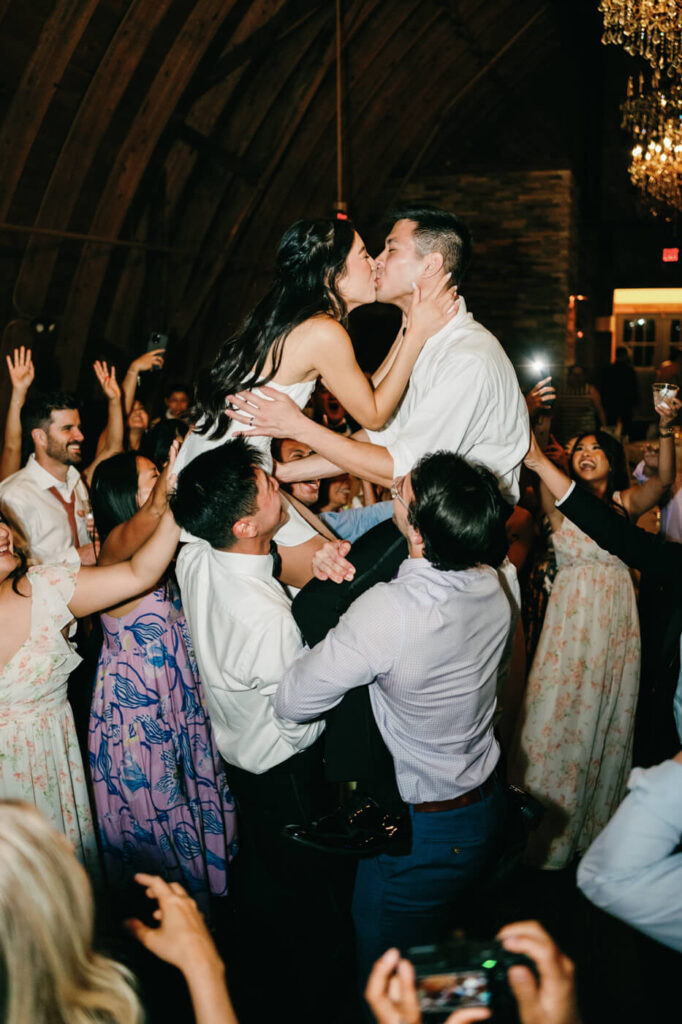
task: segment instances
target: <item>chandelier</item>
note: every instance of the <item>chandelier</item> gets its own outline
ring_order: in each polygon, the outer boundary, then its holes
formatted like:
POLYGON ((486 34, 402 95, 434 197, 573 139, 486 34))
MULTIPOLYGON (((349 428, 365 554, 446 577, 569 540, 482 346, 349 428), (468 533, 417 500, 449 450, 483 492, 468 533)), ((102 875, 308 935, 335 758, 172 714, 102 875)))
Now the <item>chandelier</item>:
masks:
POLYGON ((669 85, 666 89, 660 89, 660 77, 657 71, 653 76, 651 89, 645 90, 642 74, 639 79, 639 87, 636 94, 632 78, 629 79, 627 97, 621 108, 623 117, 622 127, 632 133, 634 144, 628 173, 634 185, 639 188, 646 204, 655 215, 668 209, 682 210, 682 84, 669 85))
POLYGON ((604 15, 603 43, 621 45, 631 56, 639 55, 649 62, 654 69, 665 70, 671 78, 682 69, 682 0, 600 0, 599 9, 604 15))

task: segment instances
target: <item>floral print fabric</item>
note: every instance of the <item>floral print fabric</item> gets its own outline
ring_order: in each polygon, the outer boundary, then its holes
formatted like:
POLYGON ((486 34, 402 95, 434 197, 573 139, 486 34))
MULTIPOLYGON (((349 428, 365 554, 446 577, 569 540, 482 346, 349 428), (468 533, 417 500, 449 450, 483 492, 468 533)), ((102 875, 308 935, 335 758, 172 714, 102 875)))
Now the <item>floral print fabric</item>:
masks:
POLYGON ((547 808, 541 827, 532 833, 528 853, 529 861, 539 867, 560 868, 568 864, 576 853, 584 851, 613 815, 624 794, 631 765, 634 718, 639 682, 640 644, 638 615, 634 590, 628 569, 620 560, 606 552, 566 518, 553 536, 558 568, 548 605, 544 624, 529 676, 522 711, 510 758, 510 778, 541 800, 547 808))
POLYGON ((67 699, 67 678, 82 660, 63 634, 74 618, 68 606, 74 591, 76 574, 73 568, 54 565, 39 565, 29 569, 28 578, 31 588, 31 624, 28 638, 0 673, 0 797, 24 800, 36 806, 58 830, 69 838, 78 856, 93 878, 97 878, 98 860, 96 840, 86 784, 85 772, 77 740, 72 711, 67 699))
POLYGON ((90 718, 89 759, 108 885, 127 889, 136 871, 160 874, 168 881, 179 881, 204 906, 209 894, 218 896, 226 894, 228 861, 235 849, 235 809, 207 715, 187 627, 177 591, 168 584, 145 596, 131 612, 120 618, 102 614, 104 641, 98 667, 90 718))

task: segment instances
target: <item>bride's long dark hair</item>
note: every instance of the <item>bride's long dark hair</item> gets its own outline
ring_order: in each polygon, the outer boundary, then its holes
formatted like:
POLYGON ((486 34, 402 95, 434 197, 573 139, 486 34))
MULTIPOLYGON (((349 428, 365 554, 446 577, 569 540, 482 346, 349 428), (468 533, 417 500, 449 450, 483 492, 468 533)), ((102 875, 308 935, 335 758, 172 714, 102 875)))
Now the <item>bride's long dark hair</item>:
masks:
POLYGON ((201 434, 211 433, 212 440, 224 437, 231 421, 224 413, 224 401, 227 394, 269 382, 279 370, 287 337, 301 323, 317 314, 326 314, 341 322, 347 315, 346 305, 338 290, 338 281, 342 277, 355 234, 353 226, 347 219, 298 220, 285 233, 279 245, 274 280, 268 291, 233 336, 224 342, 211 368, 202 372, 197 383, 193 418, 195 422, 202 416, 204 421, 195 429, 201 434), (268 374, 262 373, 269 356, 271 364, 268 374))

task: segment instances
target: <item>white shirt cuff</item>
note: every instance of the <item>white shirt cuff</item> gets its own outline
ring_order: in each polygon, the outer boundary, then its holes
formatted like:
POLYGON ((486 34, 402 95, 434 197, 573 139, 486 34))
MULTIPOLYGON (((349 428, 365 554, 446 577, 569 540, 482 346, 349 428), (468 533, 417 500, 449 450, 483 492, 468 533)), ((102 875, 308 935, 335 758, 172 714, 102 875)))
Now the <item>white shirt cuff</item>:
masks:
POLYGON ((572 493, 576 485, 576 481, 572 481, 571 485, 564 495, 559 499, 555 501, 556 507, 560 507, 563 503, 572 493))

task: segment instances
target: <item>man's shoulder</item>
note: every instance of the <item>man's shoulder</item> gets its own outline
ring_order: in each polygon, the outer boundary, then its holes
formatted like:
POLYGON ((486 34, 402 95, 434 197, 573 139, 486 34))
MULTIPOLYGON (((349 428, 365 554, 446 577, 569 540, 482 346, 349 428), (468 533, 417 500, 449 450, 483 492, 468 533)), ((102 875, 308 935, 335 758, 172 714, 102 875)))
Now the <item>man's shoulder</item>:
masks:
POLYGON ((40 490, 28 466, 26 465, 0 483, 0 499, 17 503, 28 499, 32 500, 36 492, 40 490))
POLYGON ((454 325, 451 331, 443 333, 438 344, 433 347, 431 357, 434 364, 438 366, 439 373, 452 374, 459 374, 468 368, 475 372, 482 368, 488 371, 493 363, 511 367, 507 356, 500 342, 490 331, 472 317, 460 326, 454 325))
POLYGON ((231 571, 228 564, 216 556, 214 549, 206 541, 193 541, 183 545, 177 559, 176 572, 184 599, 191 603, 197 600, 208 600, 213 614, 226 615, 235 620, 241 621, 250 628, 257 631, 259 621, 252 618, 254 610, 267 609, 267 617, 270 622, 275 618, 293 622, 290 603, 283 590, 279 591, 266 585, 260 577, 231 571))

